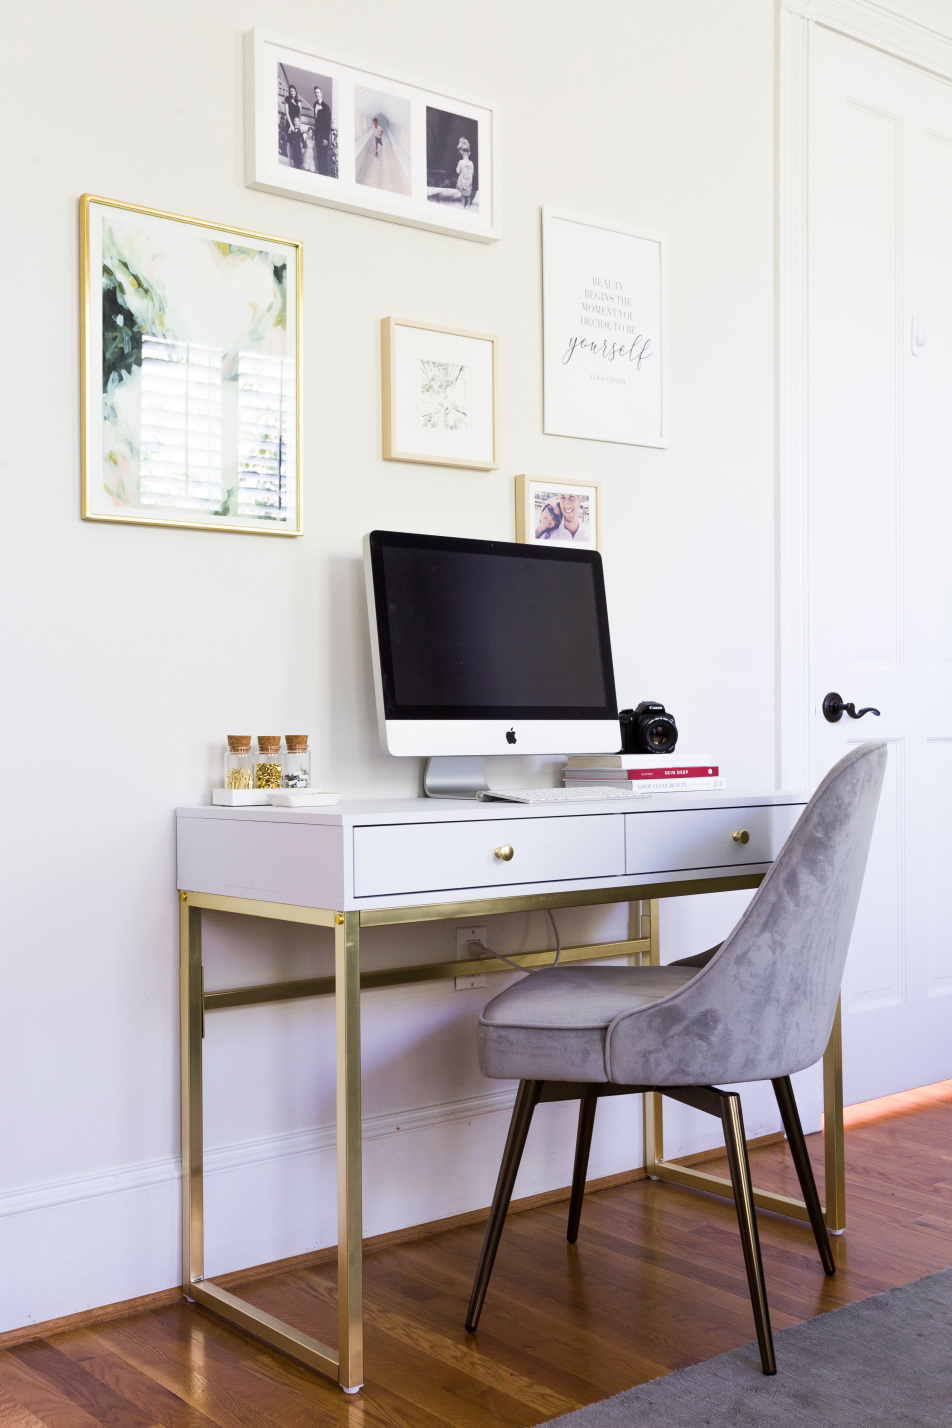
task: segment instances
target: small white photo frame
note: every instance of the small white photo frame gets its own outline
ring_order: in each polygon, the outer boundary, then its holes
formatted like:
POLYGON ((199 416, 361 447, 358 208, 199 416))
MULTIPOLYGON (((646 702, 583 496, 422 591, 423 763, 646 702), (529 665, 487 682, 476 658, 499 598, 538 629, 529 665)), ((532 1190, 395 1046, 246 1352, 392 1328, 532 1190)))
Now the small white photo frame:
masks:
POLYGON ((668 446, 666 247, 663 237, 578 217, 547 207, 543 208, 544 430, 548 434, 655 447, 668 446))
POLYGON ((598 482, 574 480, 570 478, 517 475, 516 479, 516 542, 538 545, 555 544, 576 546, 581 549, 601 549, 601 486, 598 482))
POLYGON ((444 328, 429 324, 388 317, 381 320, 383 459, 490 471, 498 466, 497 442, 498 374, 498 339, 491 335, 444 328))
POLYGON ((247 187, 477 241, 492 242, 501 237, 499 209, 499 113, 495 104, 430 89, 409 78, 375 70, 256 28, 245 33, 245 180, 247 187))

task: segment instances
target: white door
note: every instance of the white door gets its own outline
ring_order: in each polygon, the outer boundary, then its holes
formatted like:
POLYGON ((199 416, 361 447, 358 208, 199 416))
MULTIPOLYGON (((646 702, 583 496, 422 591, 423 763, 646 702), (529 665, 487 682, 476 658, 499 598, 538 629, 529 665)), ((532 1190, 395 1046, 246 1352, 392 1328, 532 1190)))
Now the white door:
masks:
POLYGON ((888 740, 890 760, 844 987, 844 1076, 847 1103, 952 1077, 952 568, 952 86, 864 46, 815 27, 810 58, 809 245, 809 579, 815 766, 817 780, 850 747, 869 738, 888 740), (829 692, 882 714, 827 723, 820 706, 829 692))

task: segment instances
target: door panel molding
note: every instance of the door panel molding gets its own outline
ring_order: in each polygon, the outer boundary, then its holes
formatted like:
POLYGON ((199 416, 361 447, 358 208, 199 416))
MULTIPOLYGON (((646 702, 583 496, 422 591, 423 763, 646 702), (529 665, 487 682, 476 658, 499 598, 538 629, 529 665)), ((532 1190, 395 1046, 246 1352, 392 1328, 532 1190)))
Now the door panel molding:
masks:
POLYGON ((779 69, 778 79, 777 282, 777 596, 778 604, 777 713, 778 786, 803 789, 812 786, 814 712, 810 706, 811 608, 809 598, 808 454, 809 450, 808 355, 808 127, 811 38, 817 25, 859 41, 942 78, 952 81, 952 33, 946 34, 896 13, 874 0, 781 0, 778 21, 779 69))
POLYGON ((935 75, 952 79, 952 35, 900 14, 875 0, 780 0, 782 10, 869 45, 935 75))

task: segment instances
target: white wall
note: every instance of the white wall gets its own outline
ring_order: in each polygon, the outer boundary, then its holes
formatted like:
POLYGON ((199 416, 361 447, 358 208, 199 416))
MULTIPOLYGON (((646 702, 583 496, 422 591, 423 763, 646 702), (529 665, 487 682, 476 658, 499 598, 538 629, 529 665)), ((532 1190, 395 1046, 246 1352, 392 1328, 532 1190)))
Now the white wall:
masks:
MULTIPOLYGON (((0 1330, 177 1284, 177 907, 173 887, 173 807, 206 799, 226 729, 311 731, 318 774, 332 788, 400 794, 418 789, 419 765, 387 759, 377 747, 359 565, 360 535, 373 526, 512 539, 515 472, 595 477, 604 483, 604 547, 620 700, 660 697, 677 713, 685 744, 718 756, 734 789, 774 785, 773 409, 773 12, 762 0, 608 0, 584 14, 540 0, 488 0, 468 15, 412 0, 374 12, 312 0, 132 3, 121 19, 101 0, 57 0, 6 14, 7 79, 0 89, 3 183, 2 524, 5 816, 0 1135, 0 1330), (305 536, 299 540, 88 524, 79 521, 78 197, 83 191, 305 240, 305 536), (242 185, 241 34, 255 24, 448 88, 497 98, 503 109, 503 241, 488 247, 249 191, 242 185), (670 235, 672 447, 664 452, 541 435, 539 207, 543 202, 670 235), (383 463, 380 456, 378 319, 386 313, 501 334, 501 470, 482 474, 383 463)), ((262 1261, 334 1241, 330 1006, 319 1001, 208 1018, 209 1272, 262 1261)), ((504 1132, 507 1089, 481 1080, 471 1030, 485 994, 433 985, 366 996, 367 1234, 488 1203, 504 1132)), ((208 985, 326 963, 322 933, 208 921, 208 985)), ((572 1111, 549 1106, 540 1115, 517 1194, 568 1182, 572 1111)), ((698 949, 725 933, 739 909, 734 895, 665 911, 668 956, 698 949)), ((639 1163, 637 1107, 619 1101, 600 1111, 592 1174, 639 1163)), ((368 935, 367 958, 402 959, 452 950, 452 925, 368 935)), ((625 910, 562 914, 567 936, 623 936, 625 910)), ((499 947, 545 945, 545 921, 513 917, 490 931, 499 947)), ((673 1152, 715 1142, 716 1127, 672 1113, 673 1152)), ((751 1135, 776 1123, 757 1096, 747 1112, 751 1135)), ((496 770, 516 782, 533 770, 496 770)))

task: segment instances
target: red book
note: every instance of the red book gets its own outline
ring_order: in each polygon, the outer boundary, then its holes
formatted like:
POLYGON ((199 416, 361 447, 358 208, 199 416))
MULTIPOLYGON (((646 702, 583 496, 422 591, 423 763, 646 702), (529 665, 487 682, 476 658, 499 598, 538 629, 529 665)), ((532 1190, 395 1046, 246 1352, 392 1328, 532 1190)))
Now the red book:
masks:
POLYGON ((564 775, 576 782, 588 782, 594 779, 627 779, 633 781, 648 781, 678 779, 705 779, 719 777, 719 765, 659 765, 650 768, 610 769, 596 767, 588 769, 575 767, 566 770, 564 775))

